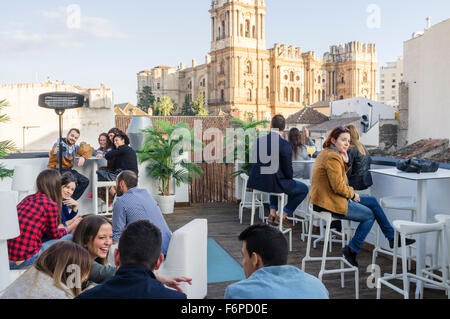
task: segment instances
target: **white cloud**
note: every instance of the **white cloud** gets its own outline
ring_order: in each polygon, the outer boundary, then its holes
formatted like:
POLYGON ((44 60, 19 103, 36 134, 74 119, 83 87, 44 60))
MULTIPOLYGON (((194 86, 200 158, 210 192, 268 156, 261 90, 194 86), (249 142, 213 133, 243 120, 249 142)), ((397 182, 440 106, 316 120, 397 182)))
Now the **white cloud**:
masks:
POLYGON ((47 52, 59 48, 78 48, 82 47, 85 40, 93 39, 121 39, 126 38, 126 34, 116 30, 113 24, 107 19, 99 17, 93 17, 87 16, 80 12, 79 28, 70 28, 70 13, 66 7, 60 7, 56 10, 52 11, 40 10, 40 16, 45 19, 47 32, 24 31, 23 29, 0 31, 0 54, 5 53, 12 53, 21 55, 31 53, 47 52))

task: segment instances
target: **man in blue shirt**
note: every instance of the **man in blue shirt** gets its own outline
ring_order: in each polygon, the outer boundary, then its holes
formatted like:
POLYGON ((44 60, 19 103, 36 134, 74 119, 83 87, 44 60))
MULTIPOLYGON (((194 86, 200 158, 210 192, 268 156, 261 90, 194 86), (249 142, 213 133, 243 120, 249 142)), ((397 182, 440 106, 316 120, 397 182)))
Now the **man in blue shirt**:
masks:
POLYGON ((122 232, 126 226, 135 221, 142 220, 147 220, 160 229, 162 236, 162 248, 161 252, 166 255, 172 234, 163 216, 159 207, 153 197, 149 194, 147 190, 137 188, 138 180, 136 173, 127 170, 121 172, 116 179, 117 198, 113 208, 113 215, 112 219, 113 225, 113 241, 118 243, 122 232))
POLYGON ((225 293, 225 299, 329 299, 328 291, 319 279, 306 273, 294 266, 287 265, 288 249, 288 244, 286 238, 278 229, 268 225, 253 225, 242 232, 239 236, 239 240, 243 241, 242 251, 244 272, 247 278, 246 279, 228 286, 225 293))
POLYGON ((160 252, 162 243, 160 230, 156 226, 145 220, 141 220, 130 224, 123 232, 119 242, 118 249, 115 250, 114 255, 115 263, 118 269, 115 275, 107 280, 103 283, 83 292, 77 299, 187 299, 184 293, 165 287, 161 282, 157 280, 153 271, 158 269, 164 258, 160 252))

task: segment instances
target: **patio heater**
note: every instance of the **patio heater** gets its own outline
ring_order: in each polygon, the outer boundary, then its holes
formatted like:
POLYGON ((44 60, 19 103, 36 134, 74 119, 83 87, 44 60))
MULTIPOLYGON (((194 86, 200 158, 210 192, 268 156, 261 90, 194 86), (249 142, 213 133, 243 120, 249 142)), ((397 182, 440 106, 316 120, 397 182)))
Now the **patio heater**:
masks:
POLYGON ((59 117, 59 169, 61 173, 62 167, 62 123, 63 125, 62 116, 66 109, 73 109, 82 107, 89 102, 83 95, 74 93, 66 92, 54 92, 50 93, 40 94, 38 104, 41 107, 55 110, 56 113, 59 117))

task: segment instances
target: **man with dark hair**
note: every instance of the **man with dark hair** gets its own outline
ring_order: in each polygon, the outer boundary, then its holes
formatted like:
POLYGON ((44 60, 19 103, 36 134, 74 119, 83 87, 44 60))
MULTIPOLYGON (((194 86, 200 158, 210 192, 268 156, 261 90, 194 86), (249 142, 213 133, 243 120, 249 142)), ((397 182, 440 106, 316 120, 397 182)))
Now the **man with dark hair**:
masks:
POLYGON ((186 299, 186 294, 168 288, 155 278, 154 271, 159 269, 164 257, 160 252, 162 240, 160 230, 148 221, 142 220, 131 223, 126 227, 121 236, 118 247, 114 253, 114 260, 118 269, 114 277, 108 279, 104 283, 86 291, 77 297, 77 299, 186 299))
POLYGON ((287 265, 288 251, 288 244, 286 238, 278 229, 268 225, 253 225, 244 230, 239 236, 239 240, 243 242, 242 248, 243 264, 246 279, 228 286, 225 293, 225 299, 329 299, 328 291, 319 279, 306 273, 294 266, 287 265))
POLYGON ((271 124, 271 131, 268 135, 258 138, 253 146, 252 155, 252 165, 247 187, 269 193, 284 193, 288 195, 288 201, 284 208, 278 208, 277 197, 270 195, 270 213, 268 222, 272 224, 278 224, 281 214, 284 213, 283 222, 284 226, 289 228, 293 225, 285 219, 287 216, 292 217, 294 212, 304 199, 308 192, 308 187, 304 184, 293 179, 292 154, 291 144, 280 135, 285 130, 286 121, 282 115, 277 115, 273 117, 271 124), (279 209, 283 211, 277 217, 276 213, 279 209))
MULTIPOLYGON (((70 172, 77 179, 76 188, 72 196, 73 200, 78 200, 82 195, 88 186, 89 184, 89 179, 72 168, 74 167, 73 162, 76 156, 80 156, 77 164, 79 168, 82 167, 87 159, 92 155, 87 151, 82 149, 81 146, 76 144, 80 136, 80 130, 73 128, 68 131, 67 137, 62 139, 62 168, 61 173, 70 172)), ((59 138, 49 153, 49 161, 47 167, 49 169, 59 169, 59 138)))
POLYGON ((162 236, 162 248, 161 252, 166 255, 169 244, 172 234, 163 216, 159 207, 154 199, 146 189, 141 189, 137 188, 138 177, 133 171, 123 171, 116 177, 116 190, 117 198, 113 208, 113 215, 112 219, 113 225, 113 241, 118 243, 123 230, 126 226, 135 221, 142 220, 148 220, 161 230, 162 236))

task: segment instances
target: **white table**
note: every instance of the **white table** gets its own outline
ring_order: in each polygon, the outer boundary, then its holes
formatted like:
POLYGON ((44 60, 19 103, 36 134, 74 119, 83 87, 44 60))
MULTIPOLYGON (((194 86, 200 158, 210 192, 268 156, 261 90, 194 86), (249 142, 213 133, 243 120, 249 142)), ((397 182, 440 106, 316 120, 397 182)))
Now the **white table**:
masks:
POLYGON ((92 206, 91 210, 92 214, 98 215, 98 194, 97 192, 98 180, 96 172, 99 166, 106 166, 106 159, 102 158, 90 157, 92 158, 87 159, 83 167, 75 167, 75 169, 87 177, 89 176, 90 182, 90 186, 85 192, 85 196, 91 189, 92 195, 92 199, 85 199, 83 204, 88 204, 88 201, 90 201, 92 206))
MULTIPOLYGON (((405 179, 417 181, 417 196, 416 200, 417 210, 417 222, 423 223, 427 223, 427 180, 450 179, 450 170, 442 169, 438 169, 438 171, 434 173, 409 173, 403 172, 395 168, 388 168, 386 169, 373 169, 369 172, 405 179)), ((416 273, 419 277, 421 274, 421 270, 425 268, 426 248, 426 237, 423 235, 419 235, 418 240, 416 263, 416 273)), ((418 298, 420 289, 420 285, 417 285, 415 297, 418 298)))

